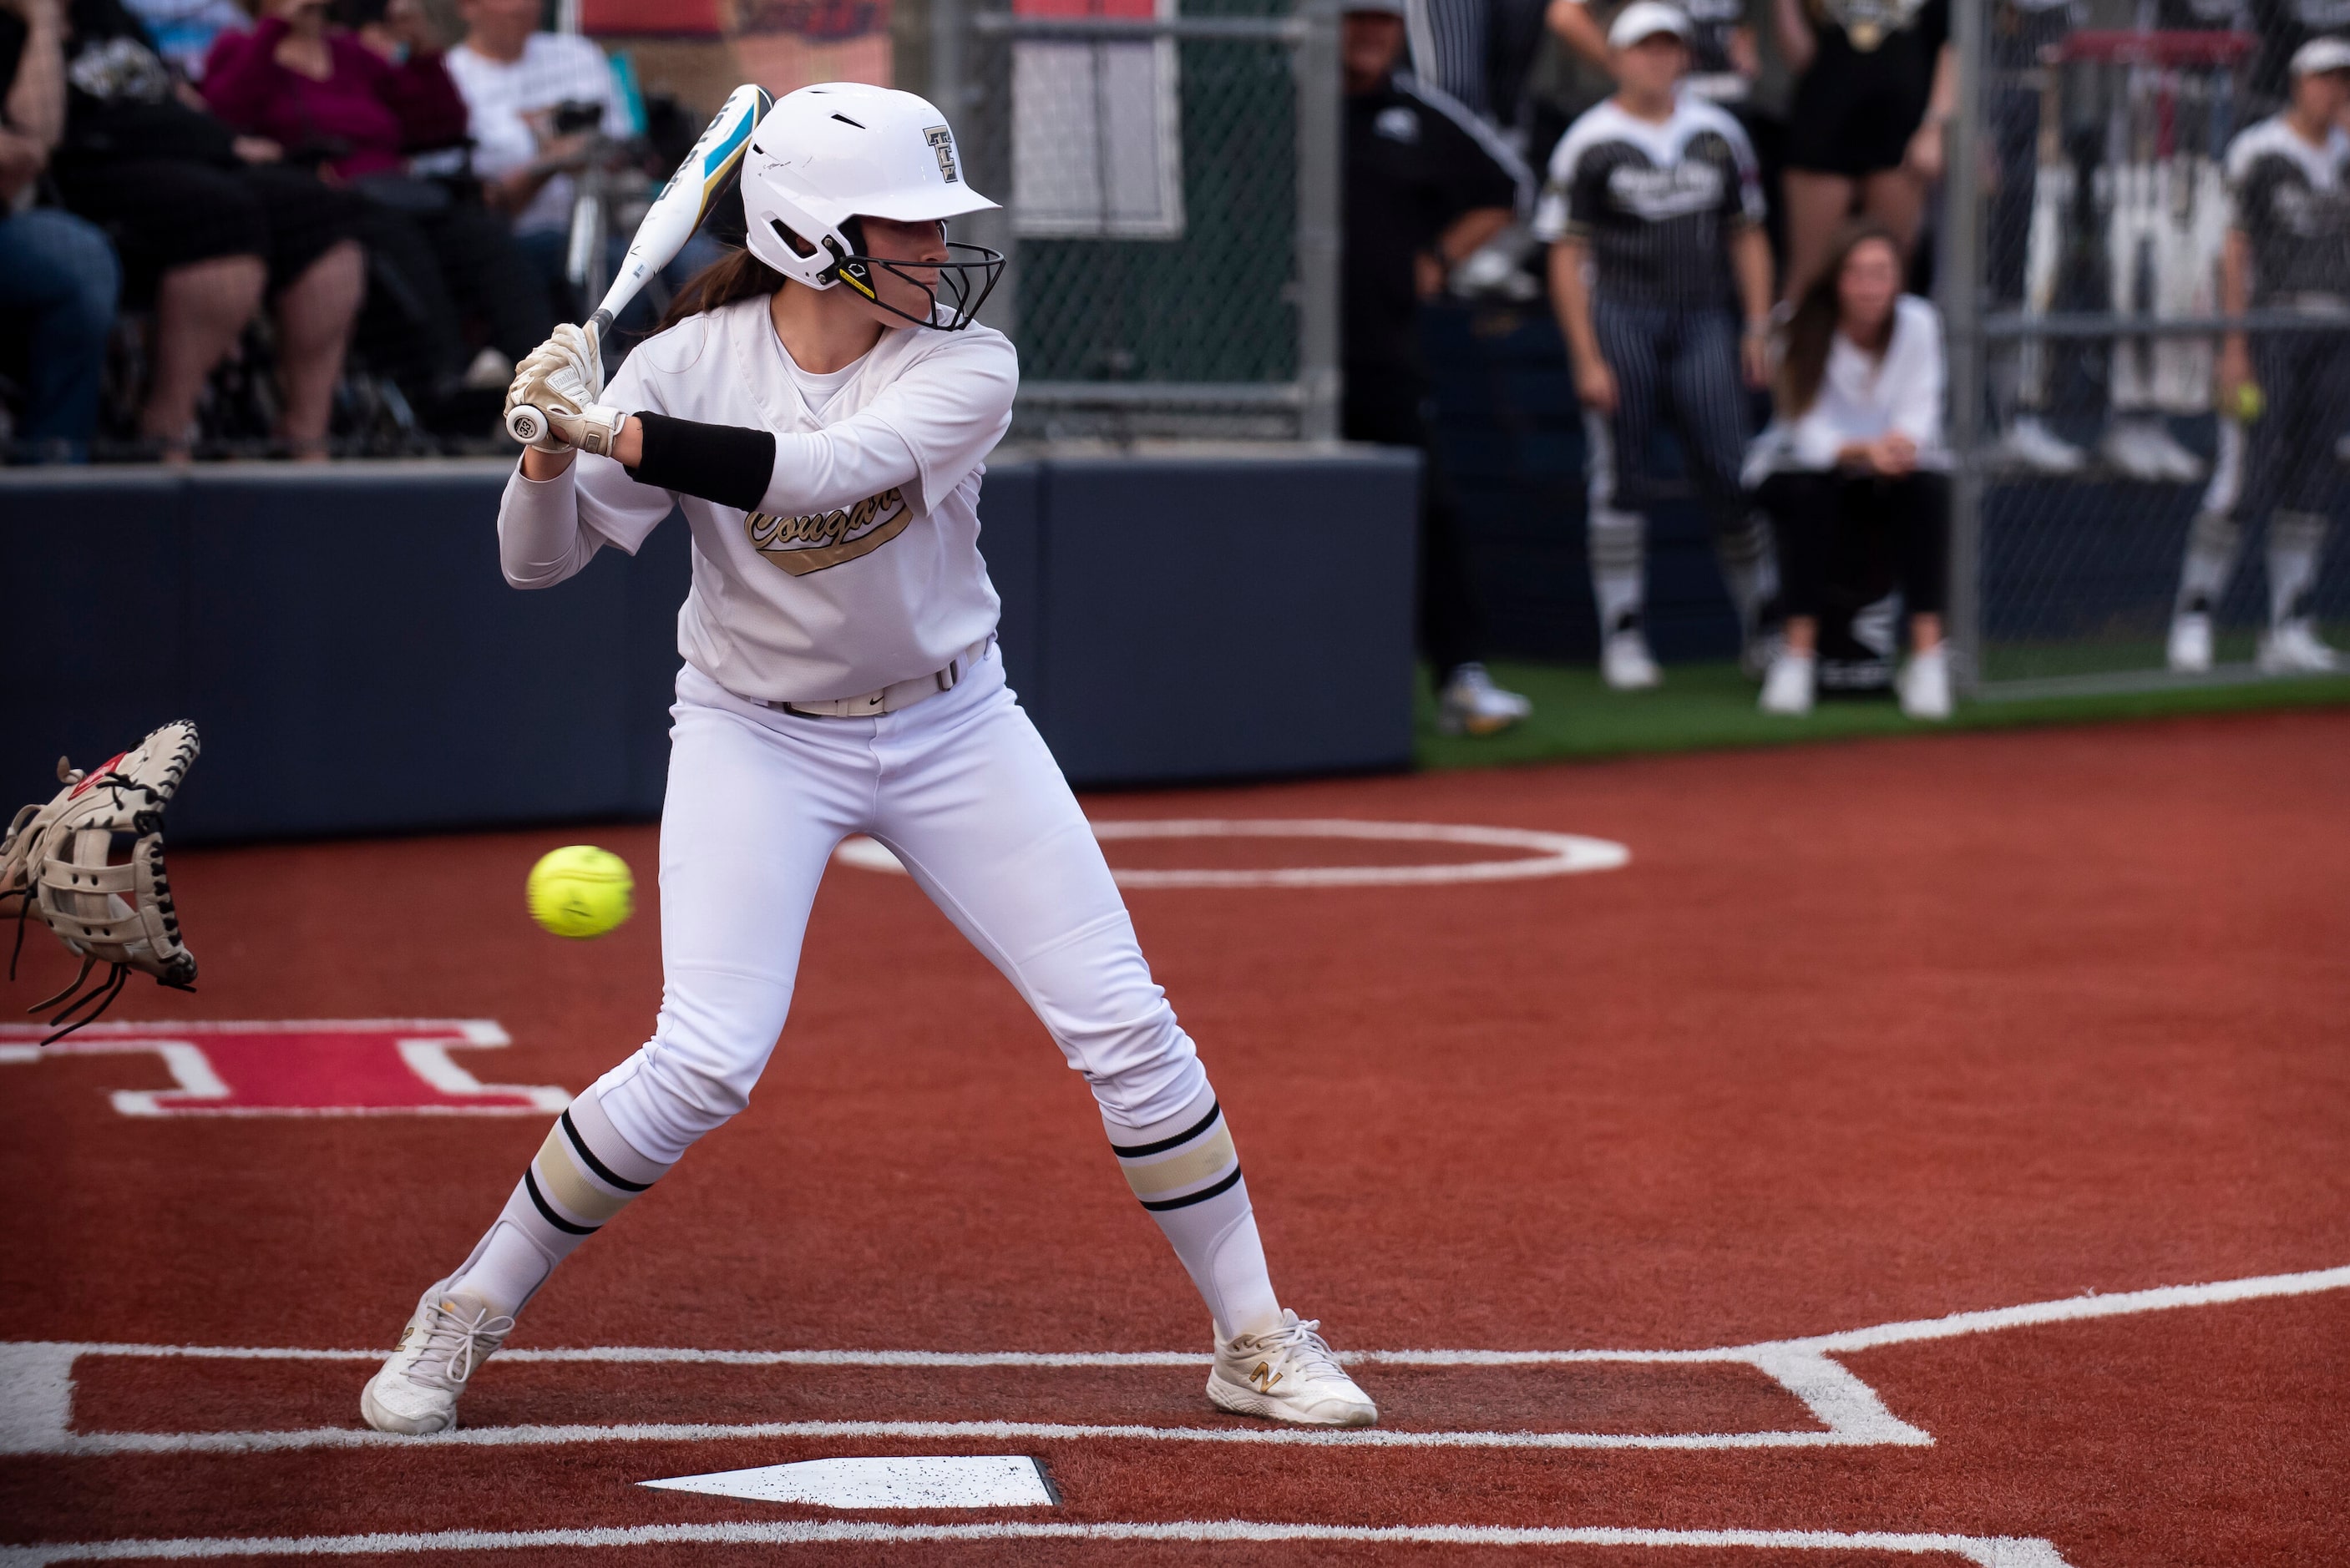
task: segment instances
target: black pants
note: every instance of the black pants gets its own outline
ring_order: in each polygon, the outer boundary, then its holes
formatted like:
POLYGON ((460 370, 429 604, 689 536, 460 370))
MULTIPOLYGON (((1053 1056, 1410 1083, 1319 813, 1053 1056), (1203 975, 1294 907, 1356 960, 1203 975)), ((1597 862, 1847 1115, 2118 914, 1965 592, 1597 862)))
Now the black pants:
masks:
POLYGON ((1461 540, 1458 506, 1432 441, 1426 415, 1427 388, 1416 373, 1392 367, 1347 366, 1342 412, 1343 432, 1347 440, 1417 448, 1423 453, 1420 506, 1417 613, 1419 642, 1440 689, 1460 665, 1481 659, 1482 629, 1461 540))
POLYGON ((1941 614, 1946 606, 1950 487, 1946 475, 1920 471, 1898 479, 1830 472, 1775 472, 1762 484, 1757 497, 1773 521, 1780 556, 1783 600, 1788 616, 1843 620, 1898 586, 1908 614, 1941 614))
POLYGON ((123 266, 125 300, 140 306, 150 301, 163 273, 199 262, 249 254, 266 263, 268 289, 273 295, 303 275, 327 250, 358 233, 366 204, 348 192, 330 189, 307 171, 278 165, 222 167, 200 162, 147 159, 118 161, 86 158, 60 159, 56 171, 67 208, 109 232, 123 266))

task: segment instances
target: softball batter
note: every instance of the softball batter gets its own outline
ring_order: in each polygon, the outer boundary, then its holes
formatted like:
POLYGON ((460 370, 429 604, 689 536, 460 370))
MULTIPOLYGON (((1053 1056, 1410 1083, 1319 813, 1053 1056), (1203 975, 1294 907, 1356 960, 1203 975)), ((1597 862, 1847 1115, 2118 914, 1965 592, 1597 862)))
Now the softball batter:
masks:
POLYGON ((939 109, 905 92, 835 83, 782 98, 755 130, 742 175, 749 248, 703 275, 606 389, 592 338, 567 326, 519 368, 513 397, 548 410, 553 427, 507 485, 498 523, 504 571, 516 587, 552 587, 608 545, 633 553, 676 503, 693 531, 693 587, 680 614, 681 670, 660 856, 665 992, 652 1038, 566 1110, 473 1253, 425 1291, 393 1354, 362 1393, 363 1417, 377 1429, 421 1435, 454 1427, 458 1396, 558 1262, 746 1104, 789 1010, 804 929, 823 869, 844 836, 866 832, 888 846, 955 925, 1010 979, 1094 1091, 1115 1158, 1199 1289, 1214 1324, 1210 1399, 1227 1411, 1311 1425, 1368 1426, 1378 1414, 1315 1330, 1274 1296, 1231 1133, 1194 1048, 1149 974, 1118 891, 1063 775, 1006 684, 993 640, 999 605, 976 544, 983 460, 1007 430, 1018 371, 1011 343, 972 319, 1003 258, 943 238, 945 220, 996 205, 963 184, 954 140, 939 109))

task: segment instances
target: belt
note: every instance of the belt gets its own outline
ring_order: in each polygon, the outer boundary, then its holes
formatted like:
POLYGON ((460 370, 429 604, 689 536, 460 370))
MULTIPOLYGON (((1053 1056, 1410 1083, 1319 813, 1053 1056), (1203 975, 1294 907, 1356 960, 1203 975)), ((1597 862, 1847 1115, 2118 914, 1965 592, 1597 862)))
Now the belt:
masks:
POLYGON ((931 673, 905 680, 858 696, 825 701, 759 701, 769 709, 811 718, 864 718, 896 712, 954 688, 985 654, 994 639, 993 632, 966 648, 947 666, 931 673))

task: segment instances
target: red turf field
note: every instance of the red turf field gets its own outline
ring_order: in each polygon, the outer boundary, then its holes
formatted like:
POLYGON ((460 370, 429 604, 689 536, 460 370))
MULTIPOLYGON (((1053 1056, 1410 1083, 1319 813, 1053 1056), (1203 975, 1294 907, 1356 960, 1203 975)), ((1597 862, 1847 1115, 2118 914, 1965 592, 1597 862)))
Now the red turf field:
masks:
MULTIPOLYGON (((1145 943, 1224 1095, 1282 1292, 1350 1352, 1387 1414, 1378 1438, 1278 1442, 1206 1407, 1191 1364, 890 1366, 875 1354, 750 1364, 502 1357, 468 1395, 463 1440, 370 1440, 355 1417, 366 1357, 157 1356, 51 1345, 381 1351, 423 1284, 463 1253, 545 1131, 544 1109, 501 1116, 122 1114, 331 1103, 469 1104, 461 1081, 577 1090, 642 1037, 660 984, 654 919, 585 945, 541 936, 522 913, 521 874, 543 848, 585 837, 651 867, 650 828, 180 854, 173 867, 203 992, 181 999, 138 982, 117 1012, 141 1021, 491 1020, 513 1044, 485 1051, 449 1029, 285 1043, 221 1033, 88 1032, 73 1055, 0 1047, 11 1220, 0 1271, 0 1563, 69 1560, 18 1544, 141 1540, 207 1558, 256 1537, 388 1563, 1523 1563, 1741 1568, 1970 1561, 2022 1568, 2324 1563, 2350 1559, 2350 714, 2319 713, 1095 800, 1097 818, 1314 817, 1499 826, 1596 836, 1630 847, 1623 870, 1458 887, 1141 889, 1130 895, 1145 943), (1056 1509, 855 1514, 639 1489, 632 1482, 808 1458, 893 1453, 1038 1455, 1064 1498, 1056 1509), (1713 1358, 1409 1363, 1393 1352, 1730 1351, 1713 1358), (1781 1343, 2045 1302, 2069 1306, 1900 1333, 1781 1343), (2253 1279, 2249 1289, 2099 1303, 2093 1296, 2253 1279)), ((840 867, 820 897, 794 1021, 754 1106, 572 1262, 535 1304, 512 1348, 1197 1354, 1206 1332, 1195 1298, 1108 1160, 1087 1094, 1004 985, 901 877, 840 867)), ((1115 865, 1192 867, 1507 857, 1513 850, 1225 839, 1112 844, 1115 865)), ((16 1006, 63 981, 63 955, 35 931, 16 1006)))

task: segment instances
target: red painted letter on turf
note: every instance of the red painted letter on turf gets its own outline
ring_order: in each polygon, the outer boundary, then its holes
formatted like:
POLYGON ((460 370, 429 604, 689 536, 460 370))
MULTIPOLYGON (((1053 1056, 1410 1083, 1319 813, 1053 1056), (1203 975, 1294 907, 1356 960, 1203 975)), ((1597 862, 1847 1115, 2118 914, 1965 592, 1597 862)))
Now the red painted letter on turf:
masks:
POLYGON ((135 1116, 465 1115, 545 1115, 563 1108, 571 1096, 559 1086, 483 1084, 451 1057, 450 1051, 502 1047, 510 1042, 501 1026, 484 1019, 206 1023, 164 1025, 130 1023, 94 1023, 57 1046, 39 1047, 39 1029, 0 1025, 0 1063, 31 1063, 59 1056, 154 1054, 171 1074, 174 1088, 114 1090, 110 1099, 120 1114, 135 1116))

